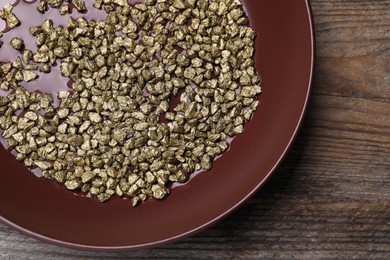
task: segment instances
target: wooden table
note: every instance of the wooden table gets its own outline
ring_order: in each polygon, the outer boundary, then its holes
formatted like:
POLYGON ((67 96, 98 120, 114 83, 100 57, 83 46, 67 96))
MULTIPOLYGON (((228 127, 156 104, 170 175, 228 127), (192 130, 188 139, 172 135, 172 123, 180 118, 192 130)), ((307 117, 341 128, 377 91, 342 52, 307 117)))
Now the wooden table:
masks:
POLYGON ((390 0, 353 1, 349 0, 313 0, 312 4, 317 32, 317 59, 316 78, 307 117, 293 148, 270 182, 238 211, 218 225, 183 241, 151 250, 126 253, 95 253, 72 250, 46 244, 16 232, 0 224, 0 259, 18 259, 37 258, 60 259, 71 257, 82 259, 91 257, 114 258, 134 257, 141 258, 253 258, 333 258, 337 257, 366 259, 371 258, 390 259, 390 56, 390 0))

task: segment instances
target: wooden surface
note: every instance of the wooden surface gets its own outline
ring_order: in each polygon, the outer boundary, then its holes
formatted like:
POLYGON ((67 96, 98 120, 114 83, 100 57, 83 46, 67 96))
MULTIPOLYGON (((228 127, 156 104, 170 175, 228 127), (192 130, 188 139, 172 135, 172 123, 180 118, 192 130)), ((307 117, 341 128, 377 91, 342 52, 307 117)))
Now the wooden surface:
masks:
POLYGON ((390 56, 390 0, 353 1, 349 0, 313 0, 312 4, 317 32, 317 57, 316 80, 310 105, 302 130, 290 153, 267 186, 234 214, 221 223, 195 236, 173 244, 150 250, 127 253, 95 253, 72 250, 45 244, 0 225, 0 259, 64 259, 70 257, 81 259, 94 258, 179 258, 282 258, 353 258, 366 259, 373 258, 390 259, 390 56))

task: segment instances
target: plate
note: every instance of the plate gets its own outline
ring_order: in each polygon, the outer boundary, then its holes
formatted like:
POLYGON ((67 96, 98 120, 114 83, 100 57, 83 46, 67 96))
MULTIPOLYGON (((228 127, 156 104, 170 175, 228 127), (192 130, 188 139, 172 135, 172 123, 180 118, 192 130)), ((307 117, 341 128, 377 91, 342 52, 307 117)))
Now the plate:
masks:
POLYGON ((264 92, 260 95, 261 104, 254 117, 246 126, 245 132, 237 137, 232 143, 229 151, 216 161, 211 171, 198 174, 188 184, 176 187, 168 197, 162 201, 150 200, 135 208, 131 207, 130 201, 117 198, 103 204, 94 199, 77 196, 51 181, 37 177, 16 161, 12 155, 4 149, 0 147, 0 220, 15 229, 39 239, 55 244, 74 248, 94 250, 123 250, 138 249, 155 246, 174 241, 193 234, 215 223, 235 210, 261 187, 284 157, 298 131, 307 104, 312 81, 314 61, 314 43, 313 24, 308 0, 287 0, 281 1, 259 0, 243 0, 245 8, 250 18, 250 22, 258 34, 256 42, 256 66, 263 79, 262 87, 264 92))

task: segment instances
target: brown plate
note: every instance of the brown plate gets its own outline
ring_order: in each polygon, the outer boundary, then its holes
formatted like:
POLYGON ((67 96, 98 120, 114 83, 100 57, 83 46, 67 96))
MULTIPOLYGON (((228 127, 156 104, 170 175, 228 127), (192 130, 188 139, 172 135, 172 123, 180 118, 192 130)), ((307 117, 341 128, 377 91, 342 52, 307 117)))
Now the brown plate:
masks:
POLYGON ((99 250, 124 250, 145 248, 171 242, 192 234, 209 226, 233 211, 258 189, 271 174, 279 163, 292 143, 301 122, 307 103, 312 81, 314 61, 314 45, 313 24, 308 0, 243 0, 251 23, 258 33, 256 49, 256 66, 263 79, 263 93, 260 98, 261 104, 253 119, 246 127, 245 132, 234 140, 229 151, 218 160, 211 171, 202 173, 193 178, 188 184, 174 188, 171 194, 164 201, 149 200, 138 207, 132 208, 128 200, 114 199, 102 205, 95 199, 77 196, 51 181, 36 177, 23 166, 17 162, 11 154, 0 147, 0 220, 12 227, 24 233, 51 243, 75 248, 99 250))

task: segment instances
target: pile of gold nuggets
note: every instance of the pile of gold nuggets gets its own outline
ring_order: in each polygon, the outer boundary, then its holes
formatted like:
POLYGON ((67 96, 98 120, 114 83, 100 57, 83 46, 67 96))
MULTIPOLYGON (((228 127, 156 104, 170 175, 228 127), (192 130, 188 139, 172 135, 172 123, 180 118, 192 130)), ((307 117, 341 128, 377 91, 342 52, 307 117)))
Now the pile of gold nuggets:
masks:
MULTIPOLYGON (((95 0, 92 7, 103 10, 108 14, 101 21, 69 18, 67 26, 54 26, 53 21, 45 18, 45 12, 53 8, 59 9, 59 15, 87 11, 84 1, 56 0, 41 0, 35 6, 42 15, 42 23, 28 29, 36 39, 37 52, 24 48, 24 40, 18 37, 0 45, 10 44, 21 53, 13 62, 0 62, 0 89, 4 91, 12 90, 8 95, 0 97, 0 127, 2 137, 7 140, 9 148, 16 152, 16 158, 30 168, 39 167, 44 177, 56 180, 70 190, 77 190, 94 195, 103 203, 114 195, 131 197, 133 206, 149 198, 162 199, 170 192, 169 185, 173 182, 186 182, 193 171, 211 170, 214 159, 228 149, 228 140, 244 131, 244 125, 252 116, 259 104, 257 95, 261 92, 260 78, 254 67, 254 43, 256 34, 250 27, 240 0, 148 0, 131 6, 126 0, 95 0), (59 105, 54 108, 52 95, 36 91, 29 92, 19 83, 34 81, 39 77, 39 73, 50 73, 55 63, 60 65, 62 76, 72 79, 72 90, 58 92, 59 105), (171 101, 176 98, 177 105, 171 101)), ((8 28, 17 27, 22 21, 12 13, 13 5, 7 4, 0 12, 0 18, 6 21, 8 28)))

